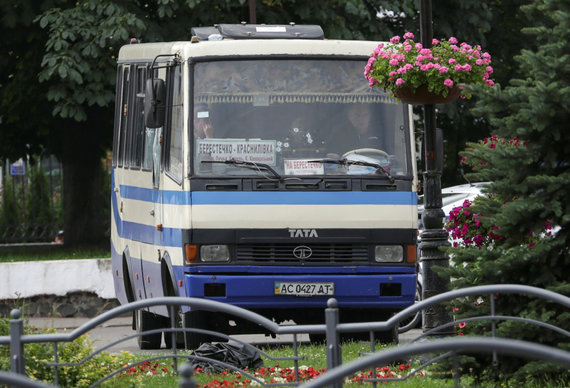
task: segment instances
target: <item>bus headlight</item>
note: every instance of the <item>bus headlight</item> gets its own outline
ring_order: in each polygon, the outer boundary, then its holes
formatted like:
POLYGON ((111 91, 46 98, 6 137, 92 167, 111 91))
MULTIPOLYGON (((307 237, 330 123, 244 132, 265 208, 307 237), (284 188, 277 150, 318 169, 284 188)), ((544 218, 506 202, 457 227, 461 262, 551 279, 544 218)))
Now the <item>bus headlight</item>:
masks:
POLYGON ((229 249, 227 245, 202 245, 200 249, 200 257, 201 261, 210 262, 228 262, 230 257, 229 253, 229 249))
POLYGON ((403 262, 403 247, 399 245, 383 245, 381 246, 375 246, 375 262, 403 262))

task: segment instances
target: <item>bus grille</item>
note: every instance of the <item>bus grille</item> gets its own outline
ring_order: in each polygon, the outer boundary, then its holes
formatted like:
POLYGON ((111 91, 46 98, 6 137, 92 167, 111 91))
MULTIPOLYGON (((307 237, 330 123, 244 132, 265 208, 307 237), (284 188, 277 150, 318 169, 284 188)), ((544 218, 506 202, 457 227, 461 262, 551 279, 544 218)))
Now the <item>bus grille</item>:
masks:
POLYGON ((369 262, 369 250, 367 245, 341 244, 247 244, 236 246, 236 258, 238 262, 253 262, 269 264, 287 264, 306 263, 313 264, 342 263, 369 262))

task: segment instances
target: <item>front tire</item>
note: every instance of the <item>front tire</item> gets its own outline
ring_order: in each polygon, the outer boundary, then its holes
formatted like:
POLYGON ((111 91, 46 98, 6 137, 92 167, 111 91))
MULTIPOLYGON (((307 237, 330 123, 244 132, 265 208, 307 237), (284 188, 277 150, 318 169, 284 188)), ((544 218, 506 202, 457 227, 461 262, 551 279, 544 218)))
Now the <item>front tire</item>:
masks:
MULTIPOLYGON (((184 328, 206 329, 206 322, 204 312, 200 311, 191 311, 184 313, 182 317, 183 319, 182 323, 184 328)), ((184 335, 185 346, 187 350, 196 350, 201 344, 211 341, 210 336, 202 334, 195 332, 185 332, 184 335)))
POLYGON ((137 310, 134 312, 135 316, 135 323, 136 331, 139 335, 137 338, 139 349, 143 350, 160 349, 162 337, 162 332, 151 334, 141 334, 144 332, 151 330, 162 328, 162 321, 161 317, 149 312, 142 310, 137 310))
MULTIPOLYGON (((398 333, 404 333, 410 330, 421 326, 422 320, 422 311, 418 311, 412 316, 407 318, 399 323, 398 333)), ((422 297, 422 290, 421 285, 417 282, 416 288, 415 299, 415 303, 421 302, 422 297)))
MULTIPOLYGON (((179 306, 174 307, 175 321, 175 328, 183 328, 183 319, 181 311, 179 306)), ((176 349, 183 349, 185 346, 185 333, 181 332, 174 333, 176 345, 176 349)), ((166 348, 172 348, 172 332, 163 332, 165 344, 166 348)), ((171 318, 167 316, 164 320, 163 328, 171 328, 171 318)))

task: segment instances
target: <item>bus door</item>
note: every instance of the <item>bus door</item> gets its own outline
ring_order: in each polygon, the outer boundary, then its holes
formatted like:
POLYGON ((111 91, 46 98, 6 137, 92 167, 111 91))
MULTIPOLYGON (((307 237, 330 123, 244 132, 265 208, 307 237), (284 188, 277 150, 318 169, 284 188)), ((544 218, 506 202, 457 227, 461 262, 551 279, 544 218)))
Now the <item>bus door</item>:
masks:
MULTIPOLYGON (((148 84, 144 88, 145 112, 144 129, 145 133, 144 146, 145 148, 143 169, 148 172, 145 176, 146 181, 143 185, 150 188, 148 200, 148 220, 146 236, 144 239, 145 243, 141 248, 142 264, 142 271, 144 279, 144 291, 147 298, 158 297, 163 296, 160 272, 160 257, 164 251, 160 248, 164 245, 162 236, 163 224, 162 194, 163 184, 161 177, 162 163, 161 165, 164 128, 164 123, 157 122, 153 123, 146 119, 147 113, 146 111, 149 107, 147 101, 149 93, 148 84)), ((154 81, 158 80, 163 81, 165 76, 155 72, 154 77, 154 81)), ((148 78, 144 81, 148 82, 148 78)))

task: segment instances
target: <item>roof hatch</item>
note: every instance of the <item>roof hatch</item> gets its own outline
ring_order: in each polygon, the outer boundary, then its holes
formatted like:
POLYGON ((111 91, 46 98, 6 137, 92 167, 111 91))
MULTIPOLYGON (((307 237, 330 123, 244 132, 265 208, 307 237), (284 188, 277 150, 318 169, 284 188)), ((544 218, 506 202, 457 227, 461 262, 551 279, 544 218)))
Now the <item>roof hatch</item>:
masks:
POLYGON ((212 27, 193 27, 191 30, 192 35, 201 41, 206 40, 239 39, 324 39, 324 33, 321 27, 317 25, 296 25, 294 22, 287 25, 246 24, 242 23, 240 24, 219 24, 212 27))

